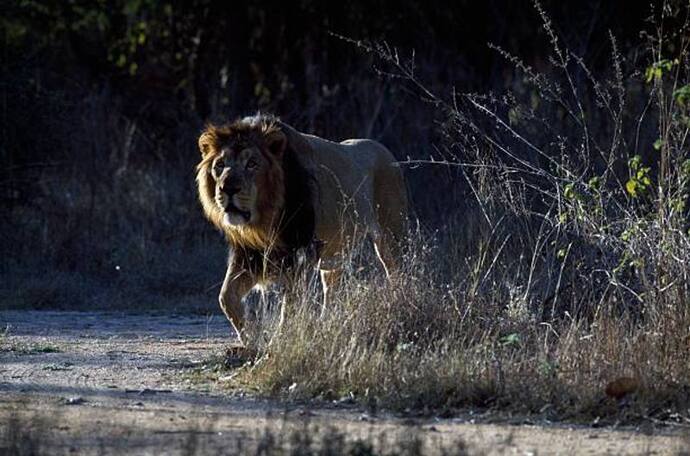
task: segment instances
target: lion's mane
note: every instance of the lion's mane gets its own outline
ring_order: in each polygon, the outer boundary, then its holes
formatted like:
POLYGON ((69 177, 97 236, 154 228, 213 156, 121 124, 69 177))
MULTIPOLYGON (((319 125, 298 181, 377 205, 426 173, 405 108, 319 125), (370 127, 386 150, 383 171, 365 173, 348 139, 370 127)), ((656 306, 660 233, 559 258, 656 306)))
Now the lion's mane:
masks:
POLYGON ((318 189, 314 178, 303 163, 305 157, 300 157, 293 143, 290 132, 283 132, 279 121, 273 116, 259 115, 237 120, 232 123, 220 125, 208 124, 198 141, 202 153, 202 160, 197 166, 196 178, 199 197, 204 213, 208 220, 225 234, 234 250, 243 250, 250 256, 262 256, 269 252, 282 261, 301 248, 308 247, 313 240, 315 225, 315 205, 318 189), (229 226, 222 222, 223 214, 214 202, 215 182, 210 172, 213 161, 224 145, 239 144, 255 145, 269 163, 269 168, 255 177, 259 192, 257 202, 258 219, 256 223, 240 226, 229 226), (283 135, 287 143, 280 159, 269 151, 270 141, 276 135, 283 135))

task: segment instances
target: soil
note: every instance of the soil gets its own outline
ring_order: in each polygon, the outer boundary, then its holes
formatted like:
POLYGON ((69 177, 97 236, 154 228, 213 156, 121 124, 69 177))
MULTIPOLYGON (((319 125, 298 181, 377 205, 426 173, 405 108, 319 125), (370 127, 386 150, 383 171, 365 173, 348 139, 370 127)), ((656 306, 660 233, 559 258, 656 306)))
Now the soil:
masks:
POLYGON ((1 311, 0 316, 0 450, 11 441, 38 446, 50 454, 232 454, 253 451, 271 429, 279 437, 308 426, 313 437, 338 430, 348 438, 402 439, 413 435, 424 443, 431 453, 442 448, 459 448, 463 441, 470 454, 677 454, 690 451, 687 430, 663 428, 650 424, 635 428, 600 428, 535 422, 521 419, 490 425, 486 416, 469 410, 460 417, 413 419, 381 413, 374 414, 349 404, 294 404, 262 399, 228 388, 223 376, 210 380, 199 377, 205 366, 218 361, 233 343, 231 331, 223 316, 47 311, 1 311))

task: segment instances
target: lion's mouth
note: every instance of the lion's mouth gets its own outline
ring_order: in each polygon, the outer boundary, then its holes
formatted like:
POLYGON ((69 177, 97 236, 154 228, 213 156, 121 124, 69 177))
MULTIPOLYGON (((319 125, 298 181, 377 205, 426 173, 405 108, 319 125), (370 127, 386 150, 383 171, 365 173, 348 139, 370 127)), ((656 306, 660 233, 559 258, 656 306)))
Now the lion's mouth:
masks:
MULTIPOLYGON (((249 211, 245 211, 238 208, 232 204, 228 204, 224 209, 227 215, 238 215, 244 219, 245 224, 251 220, 251 214, 249 211)), ((232 220, 234 217, 226 217, 226 219, 232 220)))

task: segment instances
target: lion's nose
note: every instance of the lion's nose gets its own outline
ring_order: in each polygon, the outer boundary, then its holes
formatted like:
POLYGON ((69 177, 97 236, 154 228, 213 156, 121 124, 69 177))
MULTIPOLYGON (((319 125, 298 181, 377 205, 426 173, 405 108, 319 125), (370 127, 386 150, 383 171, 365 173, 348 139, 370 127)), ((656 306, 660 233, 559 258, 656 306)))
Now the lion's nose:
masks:
POLYGON ((221 186, 221 190, 225 193, 230 197, 231 197, 240 191, 240 187, 236 185, 226 185, 228 184, 221 186))

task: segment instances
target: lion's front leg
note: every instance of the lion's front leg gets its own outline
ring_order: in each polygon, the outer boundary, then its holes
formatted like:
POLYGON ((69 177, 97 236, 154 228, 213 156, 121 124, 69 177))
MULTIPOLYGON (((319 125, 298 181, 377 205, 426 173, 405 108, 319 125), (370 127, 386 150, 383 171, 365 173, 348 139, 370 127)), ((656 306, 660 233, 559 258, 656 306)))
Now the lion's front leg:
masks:
POLYGON ((226 273, 219 297, 220 307, 232 325, 236 332, 240 343, 244 345, 242 334, 244 323, 244 309, 241 301, 257 282, 251 273, 247 270, 238 266, 237 262, 231 261, 226 273))

